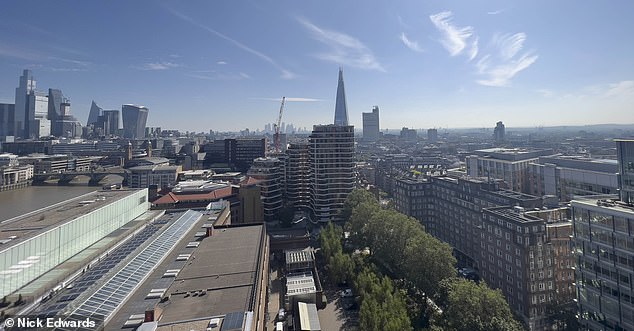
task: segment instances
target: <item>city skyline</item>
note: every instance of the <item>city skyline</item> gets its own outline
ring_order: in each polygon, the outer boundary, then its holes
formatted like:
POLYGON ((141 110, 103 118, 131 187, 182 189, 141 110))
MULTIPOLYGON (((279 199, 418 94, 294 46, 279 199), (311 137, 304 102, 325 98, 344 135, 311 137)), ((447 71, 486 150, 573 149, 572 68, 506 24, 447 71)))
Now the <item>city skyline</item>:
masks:
POLYGON ((172 2, 86 3, 71 1, 64 3, 11 2, 0 15, 0 77, 0 102, 12 103, 22 69, 31 69, 41 91, 60 88, 71 101, 74 115, 85 125, 92 100, 105 109, 118 109, 126 103, 143 104, 153 110, 147 125, 194 131, 259 129, 275 120, 281 96, 288 97, 284 121, 302 127, 331 123, 335 104, 337 67, 344 67, 350 125, 361 128, 361 114, 378 105, 382 110, 381 129, 406 126, 421 129, 433 127, 492 127, 500 120, 508 127, 630 123, 629 111, 634 98, 633 45, 621 41, 634 24, 631 18, 634 4, 622 0, 613 3, 539 2, 511 4, 499 1, 463 4, 456 2, 400 3, 336 4, 337 7, 283 2, 265 5, 241 2, 226 6, 204 2, 181 4, 172 2), (142 25, 135 18, 144 17, 142 25))

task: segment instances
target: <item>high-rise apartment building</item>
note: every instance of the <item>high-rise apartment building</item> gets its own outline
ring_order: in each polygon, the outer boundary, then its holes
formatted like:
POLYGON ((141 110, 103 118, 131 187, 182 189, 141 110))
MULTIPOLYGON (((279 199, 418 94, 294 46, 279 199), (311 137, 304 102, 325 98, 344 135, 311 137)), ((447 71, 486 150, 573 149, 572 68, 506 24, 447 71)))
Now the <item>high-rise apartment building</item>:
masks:
POLYGON ((311 208, 317 221, 326 222, 340 220, 340 212, 345 200, 354 187, 355 182, 354 165, 354 126, 326 125, 315 125, 309 139, 309 155, 311 174, 311 208))
POLYGON ((29 117, 28 114, 28 95, 36 90, 36 81, 32 74, 31 70, 25 69, 19 80, 19 85, 16 89, 15 98, 15 106, 14 129, 15 136, 23 138, 27 138, 29 134, 28 129, 27 131, 29 117))
POLYGON ((128 104, 122 106, 123 130, 123 134, 124 138, 133 139, 139 139, 144 138, 146 124, 149 110, 143 106, 128 104))
POLYGON ((260 187, 261 197, 264 213, 264 219, 267 221, 275 220, 277 215, 283 206, 284 178, 284 166, 283 162, 276 158, 266 157, 255 159, 251 167, 247 173, 248 176, 258 180, 257 185, 260 187))
POLYGON ((337 91, 336 98, 335 111, 334 124, 340 126, 347 126, 349 122, 348 121, 348 115, 344 84, 343 75, 343 69, 340 67, 339 72, 337 91))
POLYGON ((379 107, 377 106, 372 107, 372 112, 366 113, 362 113, 363 127, 363 139, 367 141, 375 141, 379 139, 380 132, 379 123, 379 107))
POLYGON ((287 200, 296 208, 310 208, 310 191, 311 179, 310 170, 309 147, 309 143, 291 143, 286 152, 288 156, 287 160, 286 175, 286 186, 287 200))
POLYGON ((572 201, 574 228, 573 238, 575 251, 577 257, 576 278, 578 305, 582 326, 590 330, 634 330, 634 206, 632 198, 634 191, 633 183, 634 165, 634 139, 616 139, 620 197, 613 196, 578 198, 572 201))

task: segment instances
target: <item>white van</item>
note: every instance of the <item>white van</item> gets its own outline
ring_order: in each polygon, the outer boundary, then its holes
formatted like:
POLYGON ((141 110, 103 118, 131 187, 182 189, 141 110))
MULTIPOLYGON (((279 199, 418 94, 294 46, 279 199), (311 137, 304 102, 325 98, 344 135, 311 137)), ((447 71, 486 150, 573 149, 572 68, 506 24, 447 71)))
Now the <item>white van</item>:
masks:
POLYGON ((277 322, 276 324, 275 331, 283 331, 284 329, 283 322, 277 322))

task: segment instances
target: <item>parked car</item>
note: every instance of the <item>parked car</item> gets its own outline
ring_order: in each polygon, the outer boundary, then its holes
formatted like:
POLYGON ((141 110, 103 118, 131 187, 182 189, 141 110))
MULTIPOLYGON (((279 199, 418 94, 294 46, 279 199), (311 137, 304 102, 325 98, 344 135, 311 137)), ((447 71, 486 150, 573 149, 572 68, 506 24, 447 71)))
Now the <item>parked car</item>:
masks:
POLYGON ((278 312, 277 321, 284 321, 285 319, 285 312, 284 308, 280 308, 278 312))
POLYGON ((349 289, 342 290, 340 295, 344 298, 348 298, 353 297, 353 294, 352 289, 348 288, 349 289))

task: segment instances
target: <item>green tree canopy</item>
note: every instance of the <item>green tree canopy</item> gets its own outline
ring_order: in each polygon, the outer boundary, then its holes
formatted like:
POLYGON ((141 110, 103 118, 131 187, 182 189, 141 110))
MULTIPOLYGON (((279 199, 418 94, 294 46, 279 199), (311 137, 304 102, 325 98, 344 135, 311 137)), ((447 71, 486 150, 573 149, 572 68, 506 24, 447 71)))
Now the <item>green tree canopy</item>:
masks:
POLYGON ((476 283, 468 280, 457 278, 451 278, 442 282, 440 291, 441 293, 439 302, 442 306, 444 310, 438 321, 433 322, 434 326, 439 327, 443 330, 452 331, 520 331, 524 329, 520 323, 514 319, 510 308, 500 290, 491 290, 484 282, 476 283))

